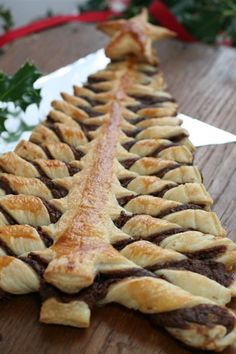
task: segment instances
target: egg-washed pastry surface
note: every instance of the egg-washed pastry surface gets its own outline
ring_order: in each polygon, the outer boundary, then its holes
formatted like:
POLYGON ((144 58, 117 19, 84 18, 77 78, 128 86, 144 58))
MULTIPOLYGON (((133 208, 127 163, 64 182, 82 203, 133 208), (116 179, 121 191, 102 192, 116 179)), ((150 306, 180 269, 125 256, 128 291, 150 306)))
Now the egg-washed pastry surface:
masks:
POLYGON ((192 347, 220 351, 236 340, 236 319, 234 313, 225 306, 236 294, 236 285, 233 275, 236 257, 236 245, 225 236, 225 232, 216 214, 211 211, 212 199, 204 187, 201 174, 193 162, 194 148, 188 138, 188 132, 181 127, 181 120, 176 117, 177 104, 168 92, 152 48, 152 41, 174 35, 169 30, 147 24, 147 14, 144 10, 140 15, 128 20, 109 21, 98 26, 112 38, 105 51, 111 62, 105 69, 89 76, 87 83, 82 87, 75 86, 73 96, 62 92, 62 100, 53 101, 51 110, 45 120, 34 129, 29 141, 21 141, 13 152, 3 154, 0 158, 0 285, 1 294, 24 294, 39 291, 43 300, 39 319, 43 322, 81 327, 89 327, 92 307, 114 302, 143 313, 156 325, 163 327, 176 338, 192 347))

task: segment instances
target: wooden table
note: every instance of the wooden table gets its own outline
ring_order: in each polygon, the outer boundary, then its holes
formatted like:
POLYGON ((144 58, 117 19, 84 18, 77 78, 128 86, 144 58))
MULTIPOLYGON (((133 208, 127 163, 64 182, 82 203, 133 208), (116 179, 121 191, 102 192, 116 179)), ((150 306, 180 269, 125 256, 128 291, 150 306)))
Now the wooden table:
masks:
MULTIPOLYGON (((111 305, 95 310, 92 316, 91 326, 88 330, 57 326, 39 324, 38 319, 40 301, 37 295, 30 295, 2 301, 0 308, 0 331, 2 336, 0 344, 0 354, 144 354, 177 354, 200 353, 186 348, 173 339, 162 330, 154 329, 142 315, 115 305, 111 305)), ((201 44, 184 44, 177 41, 168 41, 157 46, 162 65, 170 90, 179 102, 181 111, 236 134, 236 50, 223 47, 211 47, 201 44)), ((0 56, 0 68, 12 74, 28 58, 32 59, 42 71, 46 73, 52 71, 104 46, 107 41, 106 37, 95 30, 94 26, 86 25, 71 24, 19 40, 9 47, 0 56)), ((236 173, 235 168, 236 154, 235 144, 198 148, 195 160, 200 166, 204 176, 205 184, 215 201, 214 209, 229 232, 229 236, 236 241, 236 173)), ((226 350, 225 354, 232 354, 236 352, 236 345, 226 350)))

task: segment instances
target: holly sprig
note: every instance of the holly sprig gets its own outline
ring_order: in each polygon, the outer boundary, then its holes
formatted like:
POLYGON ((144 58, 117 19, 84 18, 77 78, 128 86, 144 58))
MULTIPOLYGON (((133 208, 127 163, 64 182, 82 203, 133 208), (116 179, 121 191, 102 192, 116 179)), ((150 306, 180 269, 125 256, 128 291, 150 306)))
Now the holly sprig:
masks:
POLYGON ((181 2, 176 0, 165 0, 166 5, 168 5, 177 18, 183 25, 195 38, 207 43, 215 43, 220 35, 225 40, 230 39, 232 45, 236 45, 236 0, 182 0, 181 2))

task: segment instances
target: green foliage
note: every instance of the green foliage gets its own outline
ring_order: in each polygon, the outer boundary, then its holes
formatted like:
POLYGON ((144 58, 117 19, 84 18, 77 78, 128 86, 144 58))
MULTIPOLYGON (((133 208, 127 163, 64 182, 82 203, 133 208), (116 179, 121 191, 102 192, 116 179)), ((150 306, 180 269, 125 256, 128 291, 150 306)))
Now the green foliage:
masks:
POLYGON ((80 5, 78 6, 78 10, 82 12, 85 11, 101 11, 107 9, 107 1, 105 0, 89 0, 89 1, 82 5, 80 5))
POLYGON ((9 134, 8 139, 13 140, 17 138, 23 131, 31 129, 33 127, 27 125, 21 118, 22 111, 25 111, 28 106, 34 103, 38 105, 41 101, 40 90, 34 89, 33 85, 36 80, 42 75, 32 63, 26 63, 12 76, 7 75, 0 71, 0 100, 1 104, 0 109, 0 133, 6 132, 5 121, 10 117, 19 121, 15 123, 20 125, 18 129, 14 134, 9 134), (9 102, 13 102, 16 108, 13 110, 9 108, 9 102))
MULTIPOLYGON (((229 39, 236 47, 236 0, 162 0, 187 30, 190 33, 197 39, 206 43, 212 43, 216 42, 219 35, 224 39, 229 39)), ((127 17, 132 17, 139 13, 143 7, 147 7, 151 4, 152 0, 131 0, 129 8, 125 11, 124 16, 127 17)), ((104 10, 107 2, 103 0, 89 0, 85 9, 81 8, 82 11, 95 10, 104 10)))
POLYGON ((4 6, 2 5, 0 5, 0 18, 2 19, 3 23, 2 27, 5 32, 11 29, 12 28, 14 24, 12 16, 10 9, 4 8, 4 6))
POLYGON ((125 17, 127 18, 135 16, 140 13, 140 12, 144 7, 148 7, 150 5, 151 1, 152 0, 145 0, 147 1, 139 0, 132 0, 129 7, 125 12, 125 17))
POLYGON ((236 14, 236 0, 184 0, 180 2, 175 0, 165 0, 165 2, 183 25, 194 37, 207 43, 214 43, 218 35, 222 33, 225 38, 230 37, 235 44, 236 38, 235 28, 236 14))
POLYGON ((0 71, 0 101, 5 102, 13 102, 23 110, 25 110, 29 104, 34 103, 39 104, 41 98, 40 95, 40 90, 33 89, 33 84, 41 75, 40 73, 34 65, 30 63, 27 63, 19 69, 13 76, 9 76, 0 71))

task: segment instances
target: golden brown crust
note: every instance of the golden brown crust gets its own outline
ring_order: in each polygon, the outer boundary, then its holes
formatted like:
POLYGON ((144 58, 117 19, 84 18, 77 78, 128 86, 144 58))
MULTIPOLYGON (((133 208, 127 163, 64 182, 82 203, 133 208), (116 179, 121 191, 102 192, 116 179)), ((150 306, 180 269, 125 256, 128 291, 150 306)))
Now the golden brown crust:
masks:
POLYGON ((157 60, 153 54, 152 47, 152 41, 170 37, 176 35, 171 31, 157 26, 153 26, 147 22, 148 20, 148 15, 147 10, 144 9, 141 14, 135 17, 130 20, 125 20, 111 21, 103 23, 98 25, 97 28, 101 30, 113 38, 110 43, 106 48, 106 54, 109 58, 113 59, 122 58, 127 55, 133 54, 142 61, 144 60, 151 64, 155 64, 157 60))

